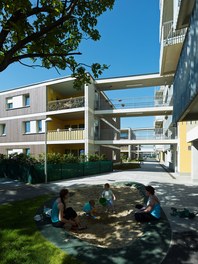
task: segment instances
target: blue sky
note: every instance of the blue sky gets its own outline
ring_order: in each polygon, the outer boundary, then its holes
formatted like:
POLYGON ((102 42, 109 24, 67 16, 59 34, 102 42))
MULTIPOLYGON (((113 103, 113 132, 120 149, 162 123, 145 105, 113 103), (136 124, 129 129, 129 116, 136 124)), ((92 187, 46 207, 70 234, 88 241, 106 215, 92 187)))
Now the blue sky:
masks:
MULTIPOLYGON (((136 1, 130 0, 116 0, 115 3, 114 9, 103 14, 99 19, 98 28, 101 34, 101 38, 99 42, 85 41, 80 45, 79 50, 84 54, 78 58, 78 61, 90 64, 94 62, 104 63, 109 65, 109 69, 104 72, 101 78, 123 76, 150 73, 155 73, 159 71, 159 0, 140 0, 136 1)), ((36 69, 28 68, 17 63, 8 67, 4 72, 0 73, 0 91, 5 90, 60 77, 66 76, 70 75, 68 71, 61 71, 59 75, 55 69, 50 70, 38 68, 36 69)), ((142 123, 150 125, 153 119, 154 118, 145 118, 145 122, 139 121, 136 117, 132 119, 122 119, 122 127, 141 127, 142 123)), ((137 96, 142 96, 152 94, 152 89, 140 91, 142 89, 138 89, 137 96)), ((119 92, 108 93, 109 97, 115 98, 120 95, 119 92)), ((131 93, 128 90, 122 95, 129 98, 131 93)))

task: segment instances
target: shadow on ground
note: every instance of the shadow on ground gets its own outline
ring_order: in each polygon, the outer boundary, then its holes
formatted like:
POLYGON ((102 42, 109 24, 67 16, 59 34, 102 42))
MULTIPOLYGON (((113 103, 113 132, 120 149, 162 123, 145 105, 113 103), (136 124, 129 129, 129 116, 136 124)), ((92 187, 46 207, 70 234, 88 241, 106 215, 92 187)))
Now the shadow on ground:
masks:
MULTIPOLYGON (((171 239, 171 229, 168 221, 163 211, 162 214, 162 220, 151 223, 147 223, 143 224, 143 235, 139 238, 135 240, 128 246, 120 248, 113 249, 97 247, 79 239, 71 235, 67 232, 62 229, 54 228, 51 225, 49 219, 44 219, 44 221, 38 223, 38 227, 45 238, 52 242, 52 243, 69 254, 86 263, 105 264, 124 264, 133 263, 137 264, 141 263, 148 264, 153 263, 157 264, 162 262, 168 251, 171 239)), ((51 199, 46 206, 51 207, 53 201, 51 199)), ((40 213, 43 207, 42 207, 37 211, 40 213)))

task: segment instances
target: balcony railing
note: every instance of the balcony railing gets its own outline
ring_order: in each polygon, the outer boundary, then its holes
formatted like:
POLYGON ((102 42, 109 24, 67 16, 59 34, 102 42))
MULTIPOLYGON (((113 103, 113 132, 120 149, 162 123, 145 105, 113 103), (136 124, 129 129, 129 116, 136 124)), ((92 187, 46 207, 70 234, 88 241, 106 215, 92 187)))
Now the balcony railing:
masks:
POLYGON ((173 45, 183 42, 187 31, 187 28, 185 28, 178 30, 174 30, 173 25, 173 21, 169 21, 169 22, 164 23, 162 31, 162 34, 164 46, 173 45))
MULTIPOLYGON (((149 129, 137 130, 133 131, 134 133, 132 138, 131 136, 131 140, 153 140, 158 139, 156 140, 162 139, 160 140, 169 139, 175 139, 176 137, 176 130, 177 129, 173 128, 170 130, 172 131, 159 128, 157 129, 149 129)), ((54 130, 48 131, 47 136, 47 140, 49 141, 80 140, 84 140, 85 138, 85 130, 80 129, 70 130, 69 129, 65 130, 61 130, 57 129, 59 130, 54 130)), ((100 132, 100 137, 94 138, 97 140, 118 140, 120 139, 120 135, 116 130, 116 132, 111 129, 102 129, 100 132)), ((123 137, 121 140, 125 140, 123 137)))
POLYGON ((56 141, 73 140, 84 140, 84 130, 80 129, 70 130, 71 129, 63 130, 57 129, 59 130, 48 131, 47 136, 47 140, 50 141, 56 141))
POLYGON ((164 102, 163 98, 157 98, 153 96, 146 96, 144 97, 137 97, 125 98, 117 99, 119 98, 113 99, 109 99, 109 104, 104 103, 103 105, 101 102, 100 106, 100 110, 104 110, 109 109, 109 105, 110 106, 114 109, 125 109, 138 108, 159 107, 166 106, 170 106, 170 103, 171 97, 166 100, 168 101, 164 102))
POLYGON ((142 140, 159 140, 172 139, 176 139, 176 128, 174 127, 170 129, 172 130, 162 129, 164 128, 159 128, 153 129, 155 128, 149 129, 145 129, 133 130, 133 137, 132 135, 131 139, 127 138, 120 138, 120 136, 118 132, 110 129, 102 129, 100 132, 100 137, 96 139, 99 140, 142 140))
POLYGON ((84 107, 84 96, 80 96, 82 97, 76 97, 68 99, 57 100, 48 102, 48 111, 53 111, 66 109, 70 109, 75 108, 84 107))

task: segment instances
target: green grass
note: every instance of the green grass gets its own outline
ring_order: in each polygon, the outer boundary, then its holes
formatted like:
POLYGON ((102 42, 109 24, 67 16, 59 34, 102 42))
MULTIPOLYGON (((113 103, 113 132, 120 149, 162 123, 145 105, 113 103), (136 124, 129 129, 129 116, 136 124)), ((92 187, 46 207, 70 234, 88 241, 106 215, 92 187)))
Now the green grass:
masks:
POLYGON ((41 234, 38 229, 33 218, 36 213, 37 209, 51 197, 45 195, 33 199, 6 204, 0 206, 0 264, 44 264, 42 263, 50 264, 75 264, 80 263, 72 257, 66 254, 61 250, 56 247, 45 239, 41 234))

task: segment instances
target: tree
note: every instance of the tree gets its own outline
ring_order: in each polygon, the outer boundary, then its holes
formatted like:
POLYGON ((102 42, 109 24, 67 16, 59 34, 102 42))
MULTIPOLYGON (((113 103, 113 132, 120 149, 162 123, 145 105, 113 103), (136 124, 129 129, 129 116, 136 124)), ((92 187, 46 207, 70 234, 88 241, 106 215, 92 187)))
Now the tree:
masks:
MULTIPOLYGON (((113 8, 114 0, 38 0, 0 0, 0 72, 5 70, 10 64, 18 62, 30 67, 43 67, 48 69, 53 67, 63 70, 67 68, 71 70, 72 76, 77 77, 78 85, 89 81, 89 77, 86 73, 87 65, 76 62, 76 56, 81 55, 78 48, 82 40, 89 38, 95 41, 100 40, 100 34, 96 27, 98 21, 98 17, 106 11, 113 8), (32 60, 31 66, 24 62, 28 58, 32 60)), ((105 64, 93 63, 90 67, 95 78, 97 78, 107 67, 105 64)))

